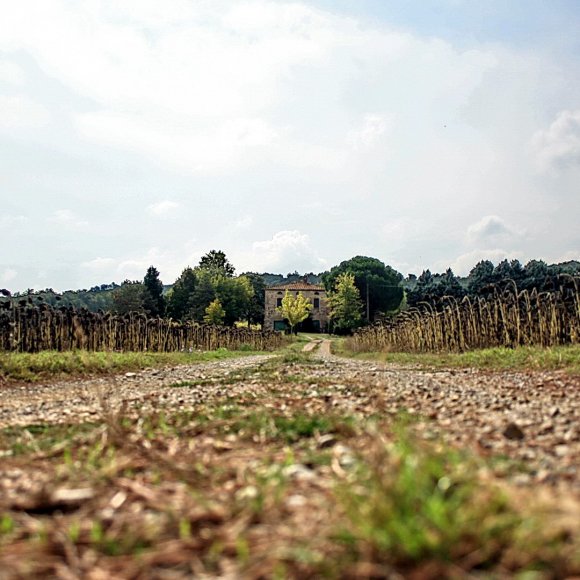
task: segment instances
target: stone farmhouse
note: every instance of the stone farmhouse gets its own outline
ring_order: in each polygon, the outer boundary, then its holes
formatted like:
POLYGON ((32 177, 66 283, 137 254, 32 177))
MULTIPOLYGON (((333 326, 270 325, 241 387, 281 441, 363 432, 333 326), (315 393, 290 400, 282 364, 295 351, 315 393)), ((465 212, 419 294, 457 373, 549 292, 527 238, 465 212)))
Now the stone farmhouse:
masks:
POLYGON ((265 310, 264 329, 271 330, 286 330, 286 325, 281 314, 277 311, 277 307, 281 306, 282 300, 286 291, 294 295, 301 294, 310 301, 313 307, 307 319, 301 323, 300 330, 308 332, 327 332, 329 318, 326 297, 326 292, 323 286, 311 284, 305 281, 295 282, 268 287, 265 291, 265 310))

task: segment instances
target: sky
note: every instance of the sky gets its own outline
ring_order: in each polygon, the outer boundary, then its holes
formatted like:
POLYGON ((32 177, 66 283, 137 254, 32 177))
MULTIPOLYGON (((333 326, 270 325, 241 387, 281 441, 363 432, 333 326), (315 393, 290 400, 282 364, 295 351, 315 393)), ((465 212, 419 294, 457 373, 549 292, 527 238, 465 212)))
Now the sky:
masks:
POLYGON ((15 291, 50 288, 61 291, 142 278, 153 264, 167 285, 212 248, 223 250, 238 272, 320 272, 356 255, 375 256, 404 274, 447 269, 464 276, 481 259, 542 259, 550 263, 580 258, 580 18, 578 0, 165 0, 21 0, 4 5, 0 22, 0 287, 15 291))

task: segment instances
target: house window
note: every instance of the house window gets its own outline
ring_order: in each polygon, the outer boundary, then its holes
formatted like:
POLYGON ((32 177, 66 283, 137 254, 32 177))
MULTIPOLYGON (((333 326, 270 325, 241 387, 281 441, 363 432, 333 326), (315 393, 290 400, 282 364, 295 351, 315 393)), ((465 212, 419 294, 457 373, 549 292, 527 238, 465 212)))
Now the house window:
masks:
POLYGON ((314 298, 313 303, 314 309, 319 309, 320 305, 320 299, 318 298, 314 298))
POLYGON ((279 307, 283 306, 282 305, 282 298, 277 298, 276 306, 279 307))

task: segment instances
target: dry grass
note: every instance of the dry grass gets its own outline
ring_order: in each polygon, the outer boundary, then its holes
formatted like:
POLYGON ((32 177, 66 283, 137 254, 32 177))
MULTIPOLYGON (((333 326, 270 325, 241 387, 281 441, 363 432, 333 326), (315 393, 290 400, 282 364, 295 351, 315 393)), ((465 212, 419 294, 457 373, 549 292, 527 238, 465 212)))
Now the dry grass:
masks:
POLYGON ((432 352, 463 352, 478 349, 501 347, 512 348, 522 346, 536 346, 547 347, 580 343, 580 279, 569 276, 564 276, 559 291, 539 293, 535 290, 518 292, 516 288, 487 300, 465 298, 460 302, 449 296, 436 310, 428 303, 405 311, 392 320, 360 329, 349 342, 349 349, 356 352, 367 352, 380 351, 425 353, 432 352))
POLYGON ((0 300, 0 351, 27 352, 82 350, 112 352, 179 352, 199 349, 212 350, 223 348, 234 350, 245 348, 256 350, 274 349, 282 345, 283 339, 279 332, 201 324, 193 322, 177 322, 170 319, 149 318, 144 314, 133 312, 122 316, 109 313, 94 313, 82 309, 78 311, 71 308, 52 308, 45 304, 34 304, 30 298, 18 300, 0 300))

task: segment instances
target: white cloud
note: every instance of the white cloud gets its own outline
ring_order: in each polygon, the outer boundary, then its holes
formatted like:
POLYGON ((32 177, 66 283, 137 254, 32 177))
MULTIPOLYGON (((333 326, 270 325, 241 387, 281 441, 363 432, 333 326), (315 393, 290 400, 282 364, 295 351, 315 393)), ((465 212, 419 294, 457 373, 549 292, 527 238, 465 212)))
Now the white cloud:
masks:
POLYGON ((495 215, 489 215, 482 218, 477 222, 469 226, 467 230, 467 237, 470 242, 479 243, 496 243, 499 241, 509 241, 513 242, 515 238, 521 237, 524 232, 510 225, 503 219, 495 215))
POLYGON ((372 19, 364 8, 347 7, 318 10, 307 0, 174 0, 162 6, 157 0, 18 0, 4 10, 0 22, 0 81, 18 95, 0 97, 0 124, 9 156, 2 168, 2 184, 10 199, 0 215, 0 238, 9 239, 23 225, 21 241, 0 269, 16 264, 22 283, 42 266, 58 280, 46 280, 51 285, 91 284, 142 276, 153 263, 168 282, 210 248, 225 248, 238 270, 322 270, 322 255, 331 265, 358 253, 376 255, 408 269, 446 268, 457 254, 476 261, 482 254, 522 251, 531 257, 558 256, 579 245, 575 217, 580 211, 577 172, 560 168, 578 167, 578 110, 576 104, 580 75, 539 43, 531 54, 525 47, 453 37, 448 40, 425 35, 422 30, 398 30, 383 16, 372 19), (142 214, 158 218, 176 216, 180 219, 156 219, 156 239, 167 247, 148 250, 152 235, 142 214), (49 268, 57 235, 63 268, 49 268), (77 235, 88 219, 99 236, 77 235), (141 215, 134 207, 137 199, 146 199, 141 215), (29 215, 29 224, 5 216, 29 215), (533 171, 536 166, 551 170, 547 176, 533 171), (96 278, 87 284, 77 272, 96 278), (192 231, 197 242, 187 247, 192 231))
POLYGON ((564 110, 559 113, 556 118, 547 129, 539 131, 534 135, 531 144, 539 169, 544 170, 552 168, 565 168, 573 166, 580 166, 580 110, 564 110))
POLYGON ((4 230, 10 229, 12 228, 16 229, 23 226, 28 222, 28 217, 21 215, 4 215, 0 217, 0 227, 4 230))
POLYGON ((91 270, 99 272, 100 271, 107 270, 116 265, 116 260, 109 258, 105 258, 97 257, 95 259, 81 263, 81 267, 91 270))
POLYGON ((348 137, 348 141, 354 149, 367 148, 378 142, 387 132, 390 120, 388 115, 382 114, 366 114, 363 119, 362 128, 351 132, 348 137))
POLYGON ((24 72, 21 67, 17 65, 17 64, 7 60, 0 60, 0 82, 3 82, 14 85, 20 85, 24 83, 25 77, 24 72))
POLYGON ((165 200, 152 204, 147 207, 147 211, 150 215, 158 217, 170 217, 176 214, 176 210, 180 207, 179 203, 168 200, 165 200))
POLYGON ((17 271, 12 268, 5 268, 2 273, 0 277, 0 279, 3 283, 7 283, 13 280, 17 277, 18 273, 17 271))
POLYGON ((253 243, 251 254, 241 257, 245 264, 243 270, 252 269, 260 271, 277 272, 298 270, 303 272, 310 271, 317 272, 324 269, 327 265, 326 261, 320 257, 313 246, 309 236, 297 230, 284 230, 276 233, 270 240, 258 241, 253 243))
POLYGON ((457 51, 447 42, 432 39, 426 40, 389 29, 363 28, 356 20, 311 7, 307 3, 289 2, 217 0, 211 3, 174 2, 162 16, 151 1, 142 4, 95 0, 74 5, 62 0, 51 2, 50 9, 41 0, 23 0, 11 7, 0 26, 0 45, 30 51, 41 68, 75 93, 94 101, 95 109, 73 115, 80 134, 88 140, 140 153, 166 165, 190 171, 220 171, 273 163, 300 168, 313 167, 330 172, 345 171, 352 163, 351 148, 363 150, 389 139, 395 119, 403 120, 405 132, 421 131, 426 137, 430 128, 423 121, 434 100, 450 111, 464 103, 483 75, 496 61, 491 51, 457 51), (358 111, 364 101, 385 106, 380 108, 365 106, 361 115, 358 111), (32 11, 37 17, 33 23, 28 17, 32 11))
POLYGON ((558 263, 570 261, 580 261, 580 248, 575 250, 571 250, 566 252, 562 254, 557 255, 557 257, 551 261, 555 263, 558 263))
POLYGON ((98 257, 92 260, 81 263, 81 267, 89 274, 89 284, 103 283, 103 281, 114 281, 121 282, 127 279, 132 280, 142 280, 149 266, 154 265, 160 272, 160 277, 165 284, 173 283, 187 265, 196 265, 203 253, 193 248, 189 242, 180 247, 167 249, 168 248, 152 247, 142 253, 135 252, 113 258, 98 257))
POLYGON ((48 221, 59 226, 74 230, 78 230, 85 229, 89 225, 88 221, 82 219, 69 209, 60 209, 53 212, 53 214, 48 218, 48 221))
POLYGON ((254 220, 253 216, 246 214, 237 219, 234 223, 234 228, 238 230, 245 230, 249 228, 254 224, 254 220))
POLYGON ((449 264, 440 262, 439 269, 442 271, 448 267, 451 267, 454 273, 460 276, 467 276, 473 267, 479 262, 483 260, 489 260, 496 264, 505 259, 513 260, 514 259, 522 259, 524 254, 520 251, 507 250, 498 248, 493 249, 477 249, 459 256, 449 264))
POLYGON ((12 96, 0 95, 0 129, 17 129, 21 128, 25 129, 41 127, 46 125, 50 120, 50 115, 47 109, 41 104, 32 100, 26 96, 12 96))
POLYGON ((384 223, 381 229, 381 237, 387 243, 397 246, 411 239, 423 239, 429 236, 429 233, 432 229, 432 224, 427 219, 416 219, 407 217, 389 219, 384 223))
POLYGON ((264 154, 265 150, 276 139, 276 131, 261 119, 238 118, 221 121, 190 123, 168 114, 162 117, 136 115, 131 113, 118 113, 106 111, 77 115, 75 119, 79 131, 86 137, 105 144, 136 151, 158 162, 192 173, 211 171, 226 168, 231 169, 245 162, 255 160, 258 153, 264 154))

